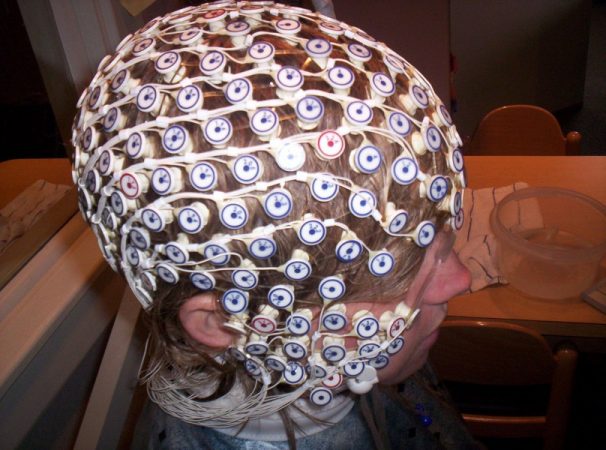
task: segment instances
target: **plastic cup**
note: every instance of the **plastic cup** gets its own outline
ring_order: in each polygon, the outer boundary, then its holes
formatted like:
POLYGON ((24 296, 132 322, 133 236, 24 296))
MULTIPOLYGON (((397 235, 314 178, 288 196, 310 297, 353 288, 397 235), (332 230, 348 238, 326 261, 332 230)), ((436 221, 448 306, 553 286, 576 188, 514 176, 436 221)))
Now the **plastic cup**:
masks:
POLYGON ((601 261, 606 253, 606 207, 595 199, 571 190, 548 187, 539 187, 520 190, 507 195, 493 210, 490 219, 491 226, 497 240, 497 258, 500 271, 513 287, 530 296, 549 299, 563 299, 577 296, 594 282, 599 271, 601 261))

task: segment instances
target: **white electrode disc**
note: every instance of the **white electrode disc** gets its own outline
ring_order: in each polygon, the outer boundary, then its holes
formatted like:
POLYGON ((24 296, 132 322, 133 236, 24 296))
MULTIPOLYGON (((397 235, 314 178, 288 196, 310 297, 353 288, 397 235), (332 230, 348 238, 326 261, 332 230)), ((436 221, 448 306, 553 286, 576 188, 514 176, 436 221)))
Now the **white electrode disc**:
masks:
POLYGON ((326 202, 331 200, 335 198, 339 191, 339 187, 332 179, 329 175, 324 175, 320 178, 314 178, 310 186, 312 196, 317 200, 322 202, 326 202))
POLYGON ((165 74, 169 73, 177 69, 181 62, 181 58, 180 54, 174 51, 169 51, 161 54, 158 58, 155 63, 155 69, 159 72, 157 73, 165 74))
POLYGON ((352 70, 347 67, 343 66, 336 66, 327 71, 327 80, 330 85, 335 89, 347 89, 351 87, 355 81, 355 76, 352 70))
POLYGON ((395 85, 391 78, 386 74, 382 72, 377 72, 372 75, 371 80, 371 87, 373 92, 381 96, 386 97, 391 95, 395 93, 395 85))
POLYGON ((316 245, 323 241, 326 236, 326 229, 323 223, 316 219, 312 219, 304 222, 300 227, 298 231, 298 236, 301 241, 302 242, 307 245, 316 245))
POLYGON ((205 258, 209 260, 210 263, 217 266, 221 266, 227 264, 230 259, 229 250, 222 245, 215 243, 209 243, 204 246, 203 254, 205 258))
POLYGON ((325 278, 320 281, 318 288, 318 292, 323 299, 331 301, 335 301, 341 298, 345 293, 346 289, 345 284, 341 278, 335 276, 331 276, 325 278))
POLYGON ((339 242, 336 247, 335 253, 338 260, 342 262, 347 263, 351 262, 358 258, 362 253, 364 248, 361 241, 356 239, 348 239, 339 242))
POLYGON ((305 96, 298 101, 295 108, 295 112, 298 118, 302 121, 308 123, 314 123, 319 121, 323 117, 324 111, 324 106, 322 102, 318 97, 312 96, 305 96))
POLYGON ((306 153, 304 148, 301 144, 295 143, 289 143, 283 146, 275 153, 275 159, 278 166, 283 170, 289 172, 294 172, 300 169, 304 164, 306 160, 306 153))
POLYGON ((210 143, 214 145, 221 145, 227 142, 232 136, 233 128, 231 122, 227 119, 222 117, 219 117, 209 120, 204 128, 204 136, 206 140, 210 143))
POLYGON ((283 219, 289 215, 293 207, 293 202, 291 194, 285 189, 278 188, 273 190, 264 198, 263 205, 266 214, 271 218, 277 220, 283 219))
POLYGON ((224 93, 227 100, 232 104, 237 104, 249 99, 252 94, 252 85, 248 79, 244 78, 238 78, 231 81, 226 85, 224 93))
POLYGON ((249 298, 247 292, 237 289, 229 289, 222 295, 221 300, 222 305, 226 312, 233 314, 238 314, 244 311, 248 308, 249 298))
POLYGON ((349 362, 343 366, 343 370, 346 375, 350 377, 355 377, 361 374, 364 370, 365 366, 364 362, 360 361, 351 361, 349 362))
POLYGON ((366 47, 361 44, 352 42, 347 45, 346 51, 349 56, 353 61, 362 62, 368 62, 372 56, 372 52, 366 47))
POLYGON ((166 221, 163 214, 155 208, 151 207, 147 207, 142 210, 141 215, 141 219, 143 223, 146 227, 152 231, 156 232, 160 232, 164 229, 166 225, 166 221))
POLYGON ((306 279, 310 276, 312 272, 312 268, 310 264, 306 261, 301 259, 293 259, 288 261, 285 265, 284 270, 284 274, 289 280, 294 281, 301 281, 306 279))
POLYGON ((245 269, 237 269, 232 272, 231 277, 233 284, 237 287, 241 289, 248 290, 253 289, 257 286, 258 282, 258 275, 253 271, 245 269))
POLYGON ((190 274, 190 280, 195 287, 203 291, 209 291, 214 289, 216 284, 215 278, 213 277, 211 273, 201 271, 197 271, 190 274))
POLYGON ((237 181, 244 184, 250 184, 256 182, 262 174, 262 168, 260 160, 254 156, 250 155, 240 155, 234 162, 232 166, 232 172, 237 181))
POLYGON ((336 344, 332 344, 323 348, 322 352, 322 356, 327 362, 332 363, 336 363, 342 360, 346 357, 346 349, 341 345, 336 344))
POLYGON ((392 254, 386 251, 381 251, 374 254, 369 260, 368 266, 371 273, 375 276, 382 276, 386 275, 393 270, 395 264, 395 260, 392 254))
POLYGON ((301 88, 304 82, 304 77, 300 70, 292 66, 283 66, 276 74, 275 80, 279 88, 288 91, 295 91, 301 88))
POLYGON ((355 325, 355 331, 358 336, 363 339, 369 339, 376 335, 380 329, 379 322, 377 319, 371 316, 365 316, 357 321, 355 325))
POLYGON ((189 206, 180 209, 177 215, 178 223, 180 228, 187 233, 192 234, 198 233, 206 224, 206 219, 201 211, 194 207, 189 206))
POLYGON ((265 63, 271 61, 275 53, 275 49, 273 45, 269 43, 261 41, 257 41, 250 46, 248 50, 248 55, 254 62, 259 63, 265 63))
POLYGON ((219 51, 212 50, 205 54, 200 60, 199 67, 203 74, 208 75, 213 75, 223 71, 227 61, 223 53, 219 51))
POLYGON ((373 117, 373 113, 372 109, 364 101, 356 100, 351 102, 346 106, 345 111, 345 115, 349 122, 353 125, 358 126, 362 126, 366 125, 370 123, 373 117))
POLYGON ((182 152, 187 146, 189 139, 189 133, 183 126, 179 125, 172 125, 164 132, 162 140, 162 145, 164 149, 169 153, 174 154, 182 152))
POLYGON ((278 285, 271 288, 268 293, 267 297, 270 304, 276 308, 281 309, 285 309, 290 307, 294 302, 295 298, 294 294, 294 290, 291 286, 285 285, 278 285))
POLYGON ((305 45, 305 50, 310 57, 315 58, 325 58, 329 57, 332 52, 333 47, 331 43, 327 40, 322 38, 314 38, 307 41, 305 45))
POLYGON ((287 320, 286 325, 288 330, 291 334, 299 336, 306 335, 311 329, 311 323, 308 318, 303 315, 294 313, 287 320))
POLYGON ((143 86, 139 91, 136 98, 136 104, 138 109, 143 112, 150 112, 155 110, 159 107, 160 103, 160 96, 157 89, 153 86, 148 84, 143 86))
POLYGON ((176 264, 185 264, 189 259, 189 253, 186 248, 183 247, 180 243, 176 242, 171 242, 166 244, 164 249, 166 254, 170 260, 176 264))
POLYGON ((242 202, 233 201, 225 204, 221 209, 219 213, 219 217, 222 224, 226 227, 233 230, 242 228, 247 223, 249 216, 248 210, 242 202))
POLYGON ((292 340, 286 342, 283 346, 284 353, 290 358, 297 360, 304 358, 307 354, 307 348, 301 343, 297 341, 292 340))
POLYGON ((325 329, 332 331, 339 331, 345 328, 347 324, 347 319, 346 315, 339 311, 332 311, 334 312, 325 313, 322 317, 322 324, 325 329))
POLYGON ((268 369, 280 372, 284 371, 286 368, 286 363, 285 359, 275 355, 270 355, 266 357, 265 361, 265 365, 268 369))
POLYGON ((388 354, 393 355, 399 352, 403 347, 405 342, 403 337, 399 336, 394 339, 389 345, 386 350, 388 354))
POLYGON ((179 279, 179 275, 175 268, 171 265, 165 263, 161 263, 156 266, 156 271, 159 277, 164 281, 169 284, 173 285, 177 283, 179 279))
POLYGON ((422 221, 417 227, 415 231, 414 239, 417 244, 421 247, 426 247, 430 245, 434 238, 436 233, 435 225, 428 221, 422 221))
POLYGON ((129 136, 125 145, 125 149, 128 156, 134 159, 139 157, 143 155, 145 151, 146 141, 145 136, 140 132, 132 132, 129 136))
POLYGON ((287 364, 286 370, 283 371, 282 376, 286 383, 293 385, 299 384, 305 380, 306 376, 304 367, 299 363, 295 361, 289 361, 287 364))
POLYGON ((408 221, 408 213, 402 210, 398 210, 390 217, 388 223, 386 231, 392 235, 396 235, 402 232, 406 225, 408 221))
POLYGON ((201 89, 197 85, 193 85, 186 86, 180 89, 177 95, 176 99, 177 107, 182 111, 188 113, 199 109, 202 105, 203 101, 203 97, 201 89))
POLYGON ((404 185, 408 185, 417 179, 418 173, 418 167, 416 163, 412 158, 408 157, 399 157, 392 162, 391 170, 391 174, 393 179, 399 184, 404 185))
POLYGON ((427 196, 430 200, 434 202, 438 202, 442 200, 446 196, 448 192, 448 180, 442 176, 438 175, 433 177, 432 177, 429 185, 427 191, 427 196))
POLYGON ((329 389, 322 387, 318 387, 313 389, 309 395, 310 401, 317 406, 321 406, 320 407, 328 405, 333 399, 333 395, 329 389))
POLYGON ((250 121, 250 127, 254 133, 260 136, 267 136, 272 134, 278 129, 279 123, 278 115, 272 110, 268 108, 260 108, 251 116, 250 121))
POLYGON ((370 174, 377 172, 381 165, 383 157, 380 151, 375 145, 365 145, 355 150, 354 159, 355 168, 361 173, 370 174))
POLYGON ((437 127, 433 125, 429 125, 423 132, 422 135, 424 143, 430 152, 435 152, 439 151, 442 143, 442 138, 440 133, 437 127))
POLYGON ((398 135, 404 137, 408 135, 412 130, 412 126, 410 121, 406 115, 400 112, 391 112, 388 117, 388 125, 391 130, 398 135))
POLYGON ((189 179, 192 186, 196 189, 200 191, 207 191, 215 187, 217 180, 217 176, 216 169, 210 163, 202 162, 195 165, 192 169, 189 174, 189 179))
POLYGON ((258 259, 267 259, 272 257, 276 252, 277 248, 277 244, 273 239, 266 237, 261 237, 253 240, 248 246, 248 250, 250 254, 254 257, 258 259))

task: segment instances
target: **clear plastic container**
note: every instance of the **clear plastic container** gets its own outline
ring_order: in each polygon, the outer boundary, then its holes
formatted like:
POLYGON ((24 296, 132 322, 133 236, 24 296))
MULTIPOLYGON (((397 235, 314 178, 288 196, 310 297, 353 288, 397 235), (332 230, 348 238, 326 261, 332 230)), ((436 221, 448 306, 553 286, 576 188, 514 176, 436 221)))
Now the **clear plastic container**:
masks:
POLYGON ((577 296, 595 281, 602 259, 606 253, 606 206, 588 196, 566 189, 546 187, 521 189, 508 195, 493 209, 490 219, 492 229, 497 239, 497 255, 500 272, 512 286, 531 296, 549 299, 559 299, 577 296))

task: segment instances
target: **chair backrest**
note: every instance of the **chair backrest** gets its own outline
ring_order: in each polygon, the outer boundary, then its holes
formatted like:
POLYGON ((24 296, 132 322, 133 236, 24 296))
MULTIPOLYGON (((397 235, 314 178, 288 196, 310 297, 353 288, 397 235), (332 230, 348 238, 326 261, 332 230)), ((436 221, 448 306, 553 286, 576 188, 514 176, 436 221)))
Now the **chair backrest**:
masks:
POLYGON ((501 322, 487 322, 468 320, 448 320, 442 324, 439 338, 431 351, 430 360, 443 381, 485 386, 529 386, 546 385, 549 389, 549 399, 544 409, 546 413, 541 416, 517 416, 490 414, 474 414, 463 411, 463 417, 471 431, 476 437, 543 437, 546 448, 552 449, 562 448, 566 431, 577 353, 572 348, 560 348, 554 356, 543 336, 535 331, 518 325, 501 322))
POLYGON ((556 118, 548 110, 532 105, 507 105, 495 109, 486 114, 479 124, 473 136, 467 149, 467 153, 473 155, 576 155, 580 153, 580 145, 581 135, 577 132, 570 132, 565 138, 556 118))

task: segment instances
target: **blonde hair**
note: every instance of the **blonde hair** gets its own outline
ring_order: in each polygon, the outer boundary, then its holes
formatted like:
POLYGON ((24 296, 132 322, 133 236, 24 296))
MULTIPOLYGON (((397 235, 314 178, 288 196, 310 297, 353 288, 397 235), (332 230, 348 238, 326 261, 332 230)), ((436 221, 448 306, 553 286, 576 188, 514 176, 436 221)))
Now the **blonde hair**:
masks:
MULTIPOLYGON (((342 228, 328 227, 326 238, 318 245, 304 246, 292 227, 272 233, 278 249, 266 265, 277 268, 290 259, 294 249, 304 249, 309 255, 313 276, 295 283, 295 309, 309 305, 321 306, 323 301, 317 291, 318 279, 340 274, 348 289, 344 301, 369 299, 380 302, 383 296, 403 295, 418 269, 425 250, 409 237, 389 235, 377 220, 357 218, 350 212, 347 196, 339 195, 329 202, 318 202, 305 182, 293 180, 282 184, 292 194, 293 206, 290 216, 300 218, 310 213, 321 219, 336 219, 350 230, 371 249, 386 249, 397 258, 394 270, 380 278, 370 273, 365 257, 346 263, 335 258, 335 247, 342 237, 342 228)), ((376 209, 385 217, 388 203, 408 212, 406 231, 411 232, 422 221, 429 220, 439 229, 452 215, 442 202, 428 201, 416 181, 407 185, 393 182, 390 168, 405 147, 414 156, 421 172, 429 176, 450 173, 453 188, 461 187, 462 182, 447 160, 454 147, 452 135, 454 128, 445 123, 439 128, 444 140, 440 151, 413 151, 412 133, 399 142, 373 130, 384 129, 388 119, 382 108, 373 108, 373 116, 364 133, 353 129, 344 135, 346 151, 333 160, 318 158, 311 142, 302 143, 307 157, 300 170, 310 173, 328 172, 332 177, 349 179, 356 186, 376 193, 376 209), (380 149, 383 163, 375 173, 360 173, 352 169, 349 152, 359 147, 365 141, 380 149)), ((151 334, 149 369, 145 378, 152 385, 159 379, 169 380, 174 389, 191 387, 195 374, 205 372, 205 381, 212 380, 215 391, 211 398, 227 391, 239 368, 228 361, 217 361, 215 353, 190 339, 179 321, 179 308, 184 301, 198 292, 189 279, 182 277, 173 285, 160 281, 148 309, 151 334)), ((369 73, 391 73, 396 92, 377 103, 393 111, 407 111, 412 122, 418 123, 438 115, 441 104, 424 78, 411 66, 401 60, 401 72, 393 72, 377 45, 368 45, 372 57, 362 64, 348 64, 356 76, 348 95, 352 99, 372 100, 369 73), (405 102, 413 83, 419 83, 430 100, 426 108, 412 108, 405 102)), ((137 79, 139 85, 153 84, 179 86, 182 80, 193 79, 204 95, 204 109, 210 111, 230 106, 224 94, 224 83, 204 76, 199 66, 199 54, 182 51, 179 68, 171 78, 159 72, 150 57, 131 58, 128 65, 131 79, 137 79)), ((321 73, 327 68, 287 37, 277 35, 272 24, 275 14, 266 8, 255 21, 254 33, 275 48, 274 64, 295 67, 313 73, 321 73)), ((220 221, 218 208, 214 201, 194 199, 208 208, 208 221, 198 233, 188 235, 189 241, 201 244, 209 241, 218 233, 230 235, 249 232, 268 224, 268 218, 257 198, 242 198, 250 215, 245 225, 239 230, 227 230, 220 221)), ((256 66, 246 58, 247 48, 234 48, 234 39, 224 34, 209 33, 202 43, 203 48, 232 49, 224 71, 233 77, 256 66)), ((340 63, 351 60, 344 46, 356 41, 351 34, 331 35, 320 29, 316 20, 304 21, 297 37, 306 40, 321 38, 334 44, 330 59, 340 63)), ((228 114, 234 130, 229 147, 241 148, 263 144, 263 140, 250 129, 248 113, 242 108, 228 114)), ((325 112, 313 131, 336 130, 346 123, 343 101, 337 96, 322 96, 325 112)), ((305 133, 290 101, 273 108, 279 119, 279 132, 273 137, 277 139, 305 133)), ((270 73, 271 68, 247 76, 253 87, 252 99, 257 102, 282 96, 270 73)), ((258 286, 249 291, 251 312, 266 303, 268 289, 284 281, 284 275, 276 271, 260 271, 258 286)), ((167 164, 181 173, 184 191, 195 191, 182 164, 172 164, 162 149, 159 132, 146 132, 151 150, 147 160, 167 164)), ((192 154, 201 155, 216 148, 205 139, 199 121, 189 120, 179 123, 189 132, 192 154)), ((131 129, 154 118, 153 114, 141 111, 132 100, 120 105, 124 129, 131 129)), ((101 243, 109 260, 124 261, 122 233, 128 231, 117 226, 107 242, 101 243)), ((257 155, 264 169, 259 182, 276 180, 288 175, 266 151, 257 155)), ((214 191, 230 192, 242 187, 226 167, 230 158, 224 155, 214 191)), ((182 231, 174 220, 163 229, 150 235, 152 249, 177 240, 182 231)), ((82 106, 74 125, 76 155, 83 155, 83 126, 91 122, 91 109, 82 106)), ((136 211, 155 203, 163 197, 150 189, 136 198, 136 210, 129 211, 121 220, 125 223, 136 218, 136 211)), ((182 116, 173 96, 161 92, 162 98, 157 115, 164 117, 182 116)), ((332 86, 321 76, 307 76, 301 88, 306 91, 332 92, 332 86)), ((120 137, 119 132, 105 130, 94 122, 97 149, 105 148, 120 137)), ((126 41, 114 56, 102 63, 100 73, 108 72, 107 67, 143 38, 145 33, 126 41)), ((231 286, 230 270, 216 272, 215 292, 219 295, 231 286)), ((157 41, 154 55, 175 49, 176 31, 157 41)), ((230 241, 230 251, 246 257, 247 249, 243 241, 230 241)), ((122 158, 120 171, 145 162, 140 158, 122 158)), ((121 103, 126 94, 107 92, 105 104, 121 103)), ((175 18, 189 14, 196 18, 206 10, 200 7, 167 16, 175 18)), ((75 177, 85 179, 87 163, 76 160, 75 177)), ((99 81, 98 75, 83 96, 89 102, 99 81)), ((195 200, 180 198, 171 203, 173 208, 188 206, 195 200)), ((148 27, 176 28, 163 18, 148 27)), ((362 31, 352 28, 359 40, 373 42, 362 31)), ((287 311, 281 310, 277 322, 285 322, 287 311)), ((225 267, 238 267, 238 262, 233 258, 225 267)), ((269 221, 278 224, 290 221, 283 219, 269 221)), ((94 224, 96 216, 84 213, 94 224)))
MULTIPOLYGON (((341 236, 341 229, 329 229, 326 239, 318 245, 306 248, 313 266, 313 276, 295 284, 295 308, 310 304, 321 306, 322 300, 316 290, 318 280, 327 276, 341 274, 347 286, 347 297, 343 301, 371 298, 380 301, 382 294, 404 293, 415 273, 425 251, 409 239, 391 236, 384 231, 378 223, 354 217, 349 211, 347 197, 339 196, 327 203, 320 203, 311 196, 309 188, 303 183, 295 181, 286 184, 293 197, 293 217, 301 217, 307 212, 321 218, 337 218, 355 232, 357 236, 371 248, 386 248, 398 257, 396 269, 378 282, 375 276, 371 275, 362 258, 349 263, 340 262, 334 255, 334 249, 341 236)), ((378 208, 384 212, 387 201, 392 202, 408 211, 410 224, 415 224, 428 219, 436 221, 438 229, 449 216, 448 212, 440 211, 435 203, 420 198, 418 187, 414 184, 407 186, 389 183, 389 168, 401 150, 398 145, 380 136, 370 135, 367 140, 382 150, 384 162, 375 174, 359 174, 352 171, 346 153, 328 163, 315 157, 307 158, 302 169, 309 173, 329 171, 332 175, 350 178, 357 185, 377 193, 378 208)), ((184 363, 184 369, 207 361, 205 354, 200 352, 200 347, 189 340, 179 324, 178 309, 182 302, 199 291, 186 279, 162 293, 162 298, 155 300, 150 310, 154 341, 162 359, 167 357, 175 364, 184 363)), ((275 46, 279 64, 286 66, 305 67, 310 71, 321 70, 303 52, 281 39, 268 37, 263 40, 275 46)), ((293 229, 274 234, 278 249, 268 265, 278 267, 290 258, 293 249, 304 248, 293 229)), ((245 147, 260 144, 259 138, 250 129, 248 117, 242 112, 230 116, 235 135, 229 143, 235 147, 245 147)), ((270 287, 283 282, 283 275, 274 271, 261 274, 259 286, 251 291, 251 310, 266 302, 267 292, 270 287)), ((213 202, 205 202, 211 213, 207 225, 195 236, 198 242, 208 241, 216 233, 240 233, 241 231, 226 230, 218 219, 218 212, 213 202)), ((325 115, 318 126, 318 130, 338 129, 344 117, 342 105, 335 101, 325 100, 325 115)), ((275 108, 280 120, 280 138, 301 132, 296 116, 289 105, 275 108)), ((277 97, 269 75, 250 76, 253 86, 253 98, 259 100, 277 97)), ((267 223, 267 217, 257 201, 249 198, 245 200, 250 217, 244 228, 245 232, 267 223)), ((278 167, 269 155, 259 154, 264 170, 261 181, 280 178, 288 174, 278 167)), ((357 98, 364 98, 370 90, 369 82, 359 69, 351 69, 358 73, 350 95, 357 98)), ((425 168, 430 167, 437 173, 444 173, 446 163, 442 156, 427 152, 420 160, 425 168)), ((238 185, 228 172, 218 172, 217 190, 227 192, 237 189, 238 185)), ((213 149, 202 137, 201 130, 190 127, 194 151, 200 153, 213 149)), ((210 92, 205 91, 205 105, 211 102, 213 108, 225 107, 227 103, 221 90, 217 89, 210 92)), ((159 243, 173 241, 180 231, 174 221, 157 239, 159 243)), ((217 292, 221 292, 232 285, 227 272, 221 272, 217 277, 217 292)), ((304 89, 330 90, 330 86, 324 81, 305 81, 304 89)), ((354 149, 360 146, 362 136, 346 135, 346 148, 354 149)), ((373 57, 367 70, 377 72, 386 70, 384 64, 373 57)), ((397 95, 387 98, 388 104, 398 109, 405 109, 397 95)), ((239 254, 247 254, 244 243, 234 242, 230 249, 239 254)), ((220 39, 208 43, 209 47, 230 47, 229 41, 220 39)), ((158 197, 152 190, 141 199, 143 205, 154 201, 158 197)), ((324 36, 315 30, 304 29, 302 35, 308 38, 324 36)), ((385 118, 380 114, 375 114, 371 125, 379 127, 385 118)), ((402 76, 398 77, 398 90, 408 90, 402 76)), ((334 58, 346 58, 345 53, 335 49, 334 58)), ((170 105, 165 113, 169 116, 175 112, 176 105, 170 105)), ((193 73, 198 66, 183 61, 193 73)), ((314 151, 309 144, 304 144, 308 155, 314 151)), ((246 71, 248 66, 237 65, 237 70, 246 71)), ((282 310, 280 320, 285 321, 286 312, 282 310)), ((159 148, 156 157, 162 156, 159 148)), ((194 76, 190 71, 186 76, 194 76)))

